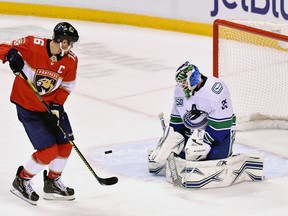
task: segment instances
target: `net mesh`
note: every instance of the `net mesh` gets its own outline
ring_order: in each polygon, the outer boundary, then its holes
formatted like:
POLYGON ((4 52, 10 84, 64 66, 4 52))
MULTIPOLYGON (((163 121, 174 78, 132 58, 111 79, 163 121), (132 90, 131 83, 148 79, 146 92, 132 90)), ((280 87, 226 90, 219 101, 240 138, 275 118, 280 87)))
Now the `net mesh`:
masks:
MULTIPOLYGON (((270 37, 269 34, 259 34, 259 32, 248 32, 246 26, 241 29, 237 29, 232 26, 222 25, 218 24, 218 75, 227 85, 230 91, 234 110, 237 117, 237 128, 240 130, 246 130, 260 128, 275 128, 288 129, 288 99, 287 95, 288 91, 288 42, 284 40, 270 37)), ((287 25, 255 21, 233 20, 233 22, 274 33, 281 35, 287 35, 288 31, 287 25)))

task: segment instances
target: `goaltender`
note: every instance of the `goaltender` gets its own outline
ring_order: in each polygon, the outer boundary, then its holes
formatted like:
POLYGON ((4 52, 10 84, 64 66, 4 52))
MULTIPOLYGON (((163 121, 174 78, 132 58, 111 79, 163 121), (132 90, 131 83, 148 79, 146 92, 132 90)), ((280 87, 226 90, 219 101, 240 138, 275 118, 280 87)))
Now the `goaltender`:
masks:
MULTIPOLYGON (((200 73, 198 67, 187 61, 178 68, 176 72, 176 80, 177 84, 174 93, 174 101, 170 118, 170 124, 165 130, 166 139, 161 139, 160 142, 169 142, 170 138, 176 133, 180 141, 183 139, 186 140, 176 147, 174 143, 170 145, 165 145, 169 153, 173 151, 182 158, 191 161, 210 160, 226 158, 232 155, 232 149, 235 138, 235 130, 236 118, 233 111, 232 104, 227 86, 220 79, 213 77, 207 77, 200 73)), ((167 155, 163 157, 159 148, 151 154, 150 159, 153 160, 165 159, 167 155)))
POLYGON ((203 75, 196 66, 187 61, 178 68, 176 72, 176 80, 177 84, 174 93, 174 99, 169 126, 165 126, 164 119, 160 116, 164 132, 155 149, 148 151, 148 164, 149 172, 158 175, 166 175, 166 180, 176 186, 181 186, 187 188, 212 188, 228 186, 239 183, 243 181, 259 181, 263 180, 263 157, 252 154, 246 154, 240 153, 232 155, 235 138, 236 117, 233 111, 230 95, 227 87, 224 82, 220 79, 203 75))

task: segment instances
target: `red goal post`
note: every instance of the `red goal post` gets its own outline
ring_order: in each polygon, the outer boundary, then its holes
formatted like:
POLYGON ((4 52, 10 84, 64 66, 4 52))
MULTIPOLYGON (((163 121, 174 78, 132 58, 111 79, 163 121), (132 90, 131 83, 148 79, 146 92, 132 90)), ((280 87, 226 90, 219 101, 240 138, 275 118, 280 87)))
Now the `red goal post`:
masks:
POLYGON ((288 32, 288 28, 287 24, 281 23, 274 23, 262 21, 236 20, 226 20, 216 19, 213 24, 213 75, 222 79, 227 85, 230 91, 233 105, 237 119, 237 128, 240 130, 245 130, 261 128, 273 128, 288 129, 288 32))

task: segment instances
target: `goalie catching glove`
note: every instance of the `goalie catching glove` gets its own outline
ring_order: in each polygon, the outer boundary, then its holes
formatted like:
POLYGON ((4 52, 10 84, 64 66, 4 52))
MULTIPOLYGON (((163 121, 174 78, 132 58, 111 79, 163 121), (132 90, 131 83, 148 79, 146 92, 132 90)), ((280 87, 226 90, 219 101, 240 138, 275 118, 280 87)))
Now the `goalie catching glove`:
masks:
POLYGON ((211 149, 210 145, 207 144, 203 142, 203 137, 206 131, 202 130, 195 129, 192 134, 187 141, 185 148, 185 154, 186 160, 191 161, 198 161, 206 159, 207 156, 211 149))

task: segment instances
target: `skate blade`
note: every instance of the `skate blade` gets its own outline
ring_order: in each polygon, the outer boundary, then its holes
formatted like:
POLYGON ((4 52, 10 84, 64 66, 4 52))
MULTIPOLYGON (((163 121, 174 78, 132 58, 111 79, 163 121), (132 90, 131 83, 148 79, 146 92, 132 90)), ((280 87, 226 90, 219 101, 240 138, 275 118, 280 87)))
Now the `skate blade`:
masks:
POLYGON ((68 196, 63 196, 58 194, 52 193, 45 193, 44 192, 43 199, 48 200, 64 201, 70 201, 75 200, 75 199, 74 195, 68 196))
POLYGON ((17 190, 15 188, 11 188, 10 191, 12 193, 18 197, 32 205, 37 206, 37 201, 33 201, 26 198, 17 190))

